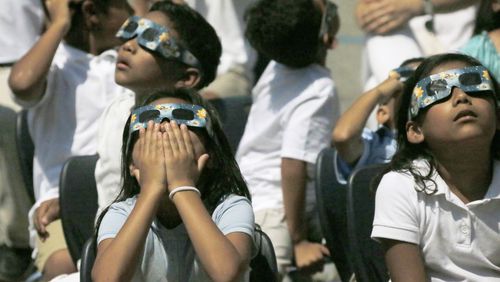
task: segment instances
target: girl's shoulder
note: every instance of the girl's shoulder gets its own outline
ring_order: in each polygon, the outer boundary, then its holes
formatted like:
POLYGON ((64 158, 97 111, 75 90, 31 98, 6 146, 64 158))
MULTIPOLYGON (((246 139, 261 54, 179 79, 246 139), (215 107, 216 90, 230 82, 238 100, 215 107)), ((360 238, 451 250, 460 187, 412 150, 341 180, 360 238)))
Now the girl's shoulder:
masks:
POLYGON ((218 210, 230 208, 234 206, 247 206, 251 208, 251 203, 249 199, 243 196, 238 195, 234 194, 228 194, 221 198, 216 207, 214 213, 218 210))
POLYGON ((137 196, 133 196, 122 201, 112 203, 109 208, 108 213, 112 212, 113 213, 118 213, 129 214, 132 210, 134 207, 137 200, 137 196))

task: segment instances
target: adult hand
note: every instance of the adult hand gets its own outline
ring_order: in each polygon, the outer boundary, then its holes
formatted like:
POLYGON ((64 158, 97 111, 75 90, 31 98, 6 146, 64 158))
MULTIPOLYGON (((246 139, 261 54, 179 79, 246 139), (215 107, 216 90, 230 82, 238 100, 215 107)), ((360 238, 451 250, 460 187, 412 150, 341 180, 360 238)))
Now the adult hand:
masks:
POLYGON ((42 202, 41 204, 35 211, 33 220, 34 222, 35 228, 41 240, 45 241, 50 234, 47 232, 46 227, 52 222, 60 217, 60 213, 59 198, 55 198, 42 202))
POLYGON ((141 128, 139 132, 139 139, 134 146, 133 150, 133 164, 136 169, 132 169, 132 172, 140 184, 141 188, 141 193, 165 193, 166 191, 167 177, 165 169, 165 163, 162 142, 162 134, 160 131, 160 125, 151 121, 149 121, 146 129, 141 128))
POLYGON ((358 0, 355 13, 358 24, 365 32, 380 34, 384 34, 390 32, 407 24, 410 19, 422 13, 423 9, 423 0, 358 0))
POLYGON ((203 146, 198 138, 192 138, 191 135, 192 134, 186 125, 182 124, 179 127, 175 121, 171 121, 170 123, 164 123, 165 131, 166 131, 163 135, 163 143, 165 156, 165 160, 168 182, 168 189, 170 191, 179 186, 194 186, 207 162, 209 157, 206 153, 202 154, 198 157, 195 151, 195 147, 203 146))
POLYGON ((322 270, 324 263, 324 258, 330 255, 329 250, 323 245, 319 243, 315 243, 304 240, 294 245, 294 250, 295 262, 298 269, 302 272, 311 274, 322 270))

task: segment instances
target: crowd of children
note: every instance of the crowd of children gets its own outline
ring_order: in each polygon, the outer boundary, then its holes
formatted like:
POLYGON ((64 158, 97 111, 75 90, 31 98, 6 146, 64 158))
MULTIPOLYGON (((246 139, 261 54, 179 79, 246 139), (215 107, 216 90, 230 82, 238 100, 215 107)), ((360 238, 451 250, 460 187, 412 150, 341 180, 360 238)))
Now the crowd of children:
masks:
MULTIPOLYGON (((40 28, 44 12, 46 21, 38 39, 27 42, 22 54, 5 64, 12 99, 27 112, 29 132, 34 143, 33 180, 35 202, 28 211, 27 195, 9 192, 23 185, 15 174, 5 178, 9 189, 0 186, 0 200, 17 198, 0 210, 0 281, 24 280, 29 248, 39 281, 78 281, 78 269, 70 256, 62 225, 59 200, 59 179, 64 162, 72 156, 99 154, 95 172, 99 205, 95 227, 96 256, 92 271, 92 280, 133 281, 249 281, 250 263, 257 251, 253 233, 260 227, 272 240, 278 268, 277 281, 333 281, 339 277, 323 269, 331 253, 324 243, 315 200, 316 159, 321 150, 333 146, 337 152, 331 175, 344 184, 354 170, 370 164, 389 163, 376 192, 372 238, 382 245, 391 281, 500 281, 500 137, 499 32, 500 4, 498 0, 467 1, 454 8, 455 0, 436 1, 436 7, 459 10, 480 1, 474 35, 458 52, 416 58, 406 57, 377 85, 364 93, 342 114, 337 91, 326 61, 328 51, 335 48, 340 24, 339 2, 330 0, 256 0, 230 3, 184 0, 43 0, 34 19, 40 28), (210 98, 251 95, 252 105, 236 154, 231 149, 210 98), (270 61, 247 95, 254 73, 250 70, 254 51, 270 61), (12 221, 12 210, 19 210, 18 217, 22 217, 14 239, 5 235, 12 221), (379 126, 376 130, 365 128, 373 111, 379 126), (12 271, 3 260, 14 257, 20 265, 12 271), (235 24, 234 33, 217 12, 235 24), (239 56, 229 50, 246 49, 239 56)), ((397 29, 422 10, 428 12, 434 1, 426 0, 425 6, 400 6, 401 17, 387 16, 387 23, 374 15, 394 4, 393 0, 359 0, 358 19, 365 30, 378 34, 397 29)), ((14 130, 4 131, 0 140, 13 140, 14 130)), ((13 144, 0 142, 1 157, 13 144)), ((5 111, 1 111, 14 117, 14 110, 5 111)), ((6 160, 0 157, 0 169, 6 160)))

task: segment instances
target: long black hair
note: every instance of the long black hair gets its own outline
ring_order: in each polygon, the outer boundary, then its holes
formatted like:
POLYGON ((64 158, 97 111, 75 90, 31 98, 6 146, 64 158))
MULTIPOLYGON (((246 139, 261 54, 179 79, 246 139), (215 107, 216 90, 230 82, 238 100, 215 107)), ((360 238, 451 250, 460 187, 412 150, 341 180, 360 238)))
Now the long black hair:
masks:
MULTIPOLYGON (((397 140, 397 150, 390 163, 385 173, 389 171, 396 171, 411 174, 415 180, 417 191, 432 194, 437 191, 436 183, 432 180, 432 176, 435 172, 437 163, 433 154, 430 150, 425 142, 417 144, 410 143, 407 138, 406 125, 409 120, 408 115, 408 110, 410 106, 411 98, 413 90, 418 81, 430 75, 433 69, 440 65, 450 62, 462 62, 469 66, 481 66, 480 62, 470 56, 459 54, 452 54, 450 53, 431 56, 422 62, 413 75, 406 82, 404 90, 397 109, 396 116, 397 140), (414 167, 413 160, 422 159, 426 161, 429 167, 429 172, 423 176, 418 168, 414 167), (425 183, 432 183, 434 187, 428 187, 425 183)), ((500 158, 500 135, 498 129, 491 144, 493 157, 500 158)), ((500 92, 498 83, 492 75, 491 77, 495 90, 494 97, 498 100, 500 92)), ((414 120, 418 123, 422 123, 422 113, 426 112, 428 108, 422 110, 414 120)))
MULTIPOLYGON (((155 101, 161 98, 179 98, 191 104, 198 105, 206 109, 208 118, 210 120, 213 133, 210 136, 206 129, 202 129, 190 128, 190 130, 197 134, 204 145, 210 157, 208 163, 203 170, 196 185, 201 192, 201 197, 209 213, 212 214, 218 203, 230 194, 234 194, 246 197, 251 200, 249 191, 236 162, 229 143, 222 129, 222 127, 215 109, 194 90, 190 89, 178 89, 170 91, 159 91, 149 96, 141 106, 150 104, 155 101)), ((122 162, 122 188, 119 194, 113 203, 123 201, 140 193, 140 187, 138 181, 130 172, 129 166, 132 162, 132 150, 139 136, 138 131, 134 132, 129 136, 130 115, 123 132, 122 152, 121 156, 122 162)), ((96 236, 102 219, 109 208, 108 206, 100 215, 96 225, 96 236)))

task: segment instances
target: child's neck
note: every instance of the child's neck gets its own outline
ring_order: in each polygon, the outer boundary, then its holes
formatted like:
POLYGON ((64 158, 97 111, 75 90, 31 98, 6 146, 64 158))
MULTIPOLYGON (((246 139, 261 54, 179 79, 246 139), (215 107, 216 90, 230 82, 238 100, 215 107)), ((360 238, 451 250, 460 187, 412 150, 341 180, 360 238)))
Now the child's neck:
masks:
POLYGON ((475 146, 478 149, 466 150, 467 146, 451 146, 438 153, 434 152, 437 162, 437 169, 440 175, 447 184, 452 192, 456 195, 466 204, 472 201, 483 199, 491 182, 492 176, 492 159, 490 146, 479 147, 475 146))

